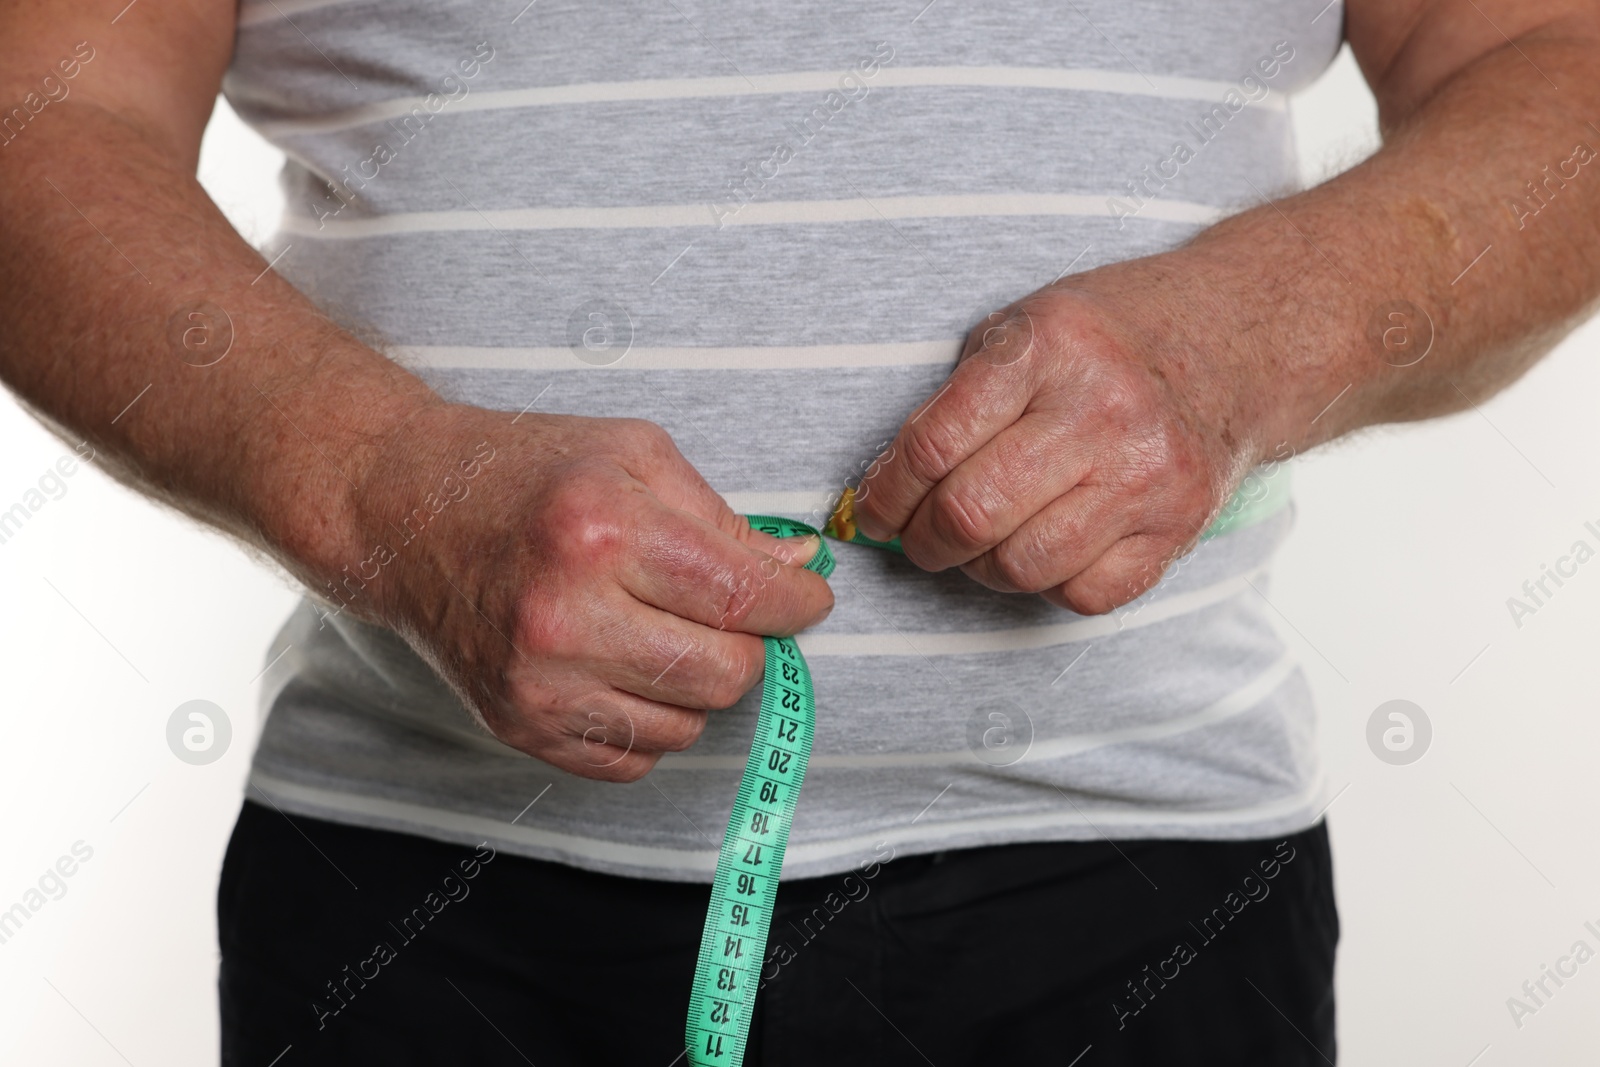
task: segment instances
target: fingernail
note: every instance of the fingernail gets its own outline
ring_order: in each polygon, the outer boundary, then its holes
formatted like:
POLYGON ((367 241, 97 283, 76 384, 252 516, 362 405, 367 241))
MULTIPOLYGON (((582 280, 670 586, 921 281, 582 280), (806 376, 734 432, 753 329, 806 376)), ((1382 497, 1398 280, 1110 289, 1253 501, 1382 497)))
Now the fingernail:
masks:
POLYGON ((860 533, 871 540, 880 541, 888 541, 893 532, 880 525, 875 521, 863 516, 858 513, 856 517, 856 524, 860 533))
POLYGON ((813 534, 808 534, 799 538, 787 539, 784 543, 788 551, 786 562, 799 566, 804 566, 813 558, 820 547, 821 541, 820 536, 813 534))

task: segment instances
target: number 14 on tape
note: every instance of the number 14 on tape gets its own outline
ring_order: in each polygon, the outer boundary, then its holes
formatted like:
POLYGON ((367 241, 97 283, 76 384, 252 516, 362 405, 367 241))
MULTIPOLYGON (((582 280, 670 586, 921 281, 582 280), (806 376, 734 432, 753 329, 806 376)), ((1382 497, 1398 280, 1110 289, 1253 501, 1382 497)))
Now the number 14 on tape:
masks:
POLYGON ((722 845, 699 954, 686 1034, 690 1064, 698 1066, 741 1064, 758 987, 788 835, 812 745, 815 721, 814 694, 808 669, 792 638, 766 638, 766 667, 758 726, 722 845))

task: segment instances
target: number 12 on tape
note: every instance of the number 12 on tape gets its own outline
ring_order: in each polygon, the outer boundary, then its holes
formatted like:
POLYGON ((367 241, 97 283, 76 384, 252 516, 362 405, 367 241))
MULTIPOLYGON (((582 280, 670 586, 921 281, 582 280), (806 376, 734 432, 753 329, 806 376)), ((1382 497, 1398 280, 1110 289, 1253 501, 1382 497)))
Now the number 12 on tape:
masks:
POLYGON ((812 746, 815 723, 815 698, 809 671, 793 638, 767 638, 765 642, 765 677, 756 733, 721 847, 699 954, 686 1032, 689 1062, 696 1067, 741 1065, 758 988, 788 836, 812 746))

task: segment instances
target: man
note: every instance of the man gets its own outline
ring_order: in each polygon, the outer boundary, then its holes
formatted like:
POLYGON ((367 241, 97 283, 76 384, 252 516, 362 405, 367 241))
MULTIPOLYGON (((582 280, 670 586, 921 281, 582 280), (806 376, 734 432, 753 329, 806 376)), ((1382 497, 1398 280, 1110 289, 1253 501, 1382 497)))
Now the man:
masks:
POLYGON ((816 676, 819 721, 748 1044, 747 1063, 1332 1063, 1335 915, 1308 691, 1256 592, 1288 525, 1284 460, 1361 427, 1458 411, 1509 383, 1587 311, 1597 287, 1600 5, 1584 0, 1244 0, 1214 4, 448 3, 396 0, 34 2, 4 12, 0 372, 37 414, 131 483, 257 548, 309 590, 272 652, 267 722, 220 891, 224 1063, 676 1063, 712 869, 753 727, 764 635, 798 633, 816 676), (1385 148, 1349 173, 1296 196, 1284 94, 1311 81, 1339 46, 1342 28, 1379 100, 1385 148), (192 178, 199 141, 220 83, 243 116, 286 151, 287 217, 265 259, 235 235, 192 178), (752 532, 740 511, 822 519, 845 484, 866 538, 900 538, 905 554, 843 545, 832 585, 803 568, 816 544, 752 532))

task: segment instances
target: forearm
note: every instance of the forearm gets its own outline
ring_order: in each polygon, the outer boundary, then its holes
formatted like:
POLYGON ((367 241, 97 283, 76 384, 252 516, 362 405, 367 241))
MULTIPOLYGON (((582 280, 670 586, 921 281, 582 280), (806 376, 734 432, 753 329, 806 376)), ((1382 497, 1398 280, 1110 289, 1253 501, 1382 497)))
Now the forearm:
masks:
POLYGON ((97 106, 68 101, 0 154, 0 377, 62 435, 89 442, 112 474, 269 552, 312 588, 321 588, 343 565, 364 555, 354 493, 376 456, 415 410, 442 402, 418 379, 341 330, 273 272, 226 221, 194 179, 192 161, 176 159, 142 131, 97 106), (207 303, 226 314, 189 317, 207 303))
POLYGON ((1146 260, 1141 271, 1175 283, 1147 288, 1147 337, 1182 366, 1229 351, 1236 375, 1225 386, 1238 395, 1216 409, 1250 437, 1256 459, 1310 447, 1372 424, 1424 418, 1465 408, 1511 382, 1591 307, 1600 288, 1600 133, 1588 121, 1600 113, 1600 81, 1594 77, 1595 39, 1584 32, 1553 27, 1482 56, 1445 81, 1429 99, 1394 116, 1383 148, 1367 162, 1312 190, 1232 216, 1175 253, 1146 260), (1424 315, 1389 319, 1382 309, 1401 301, 1416 306, 1424 315))

